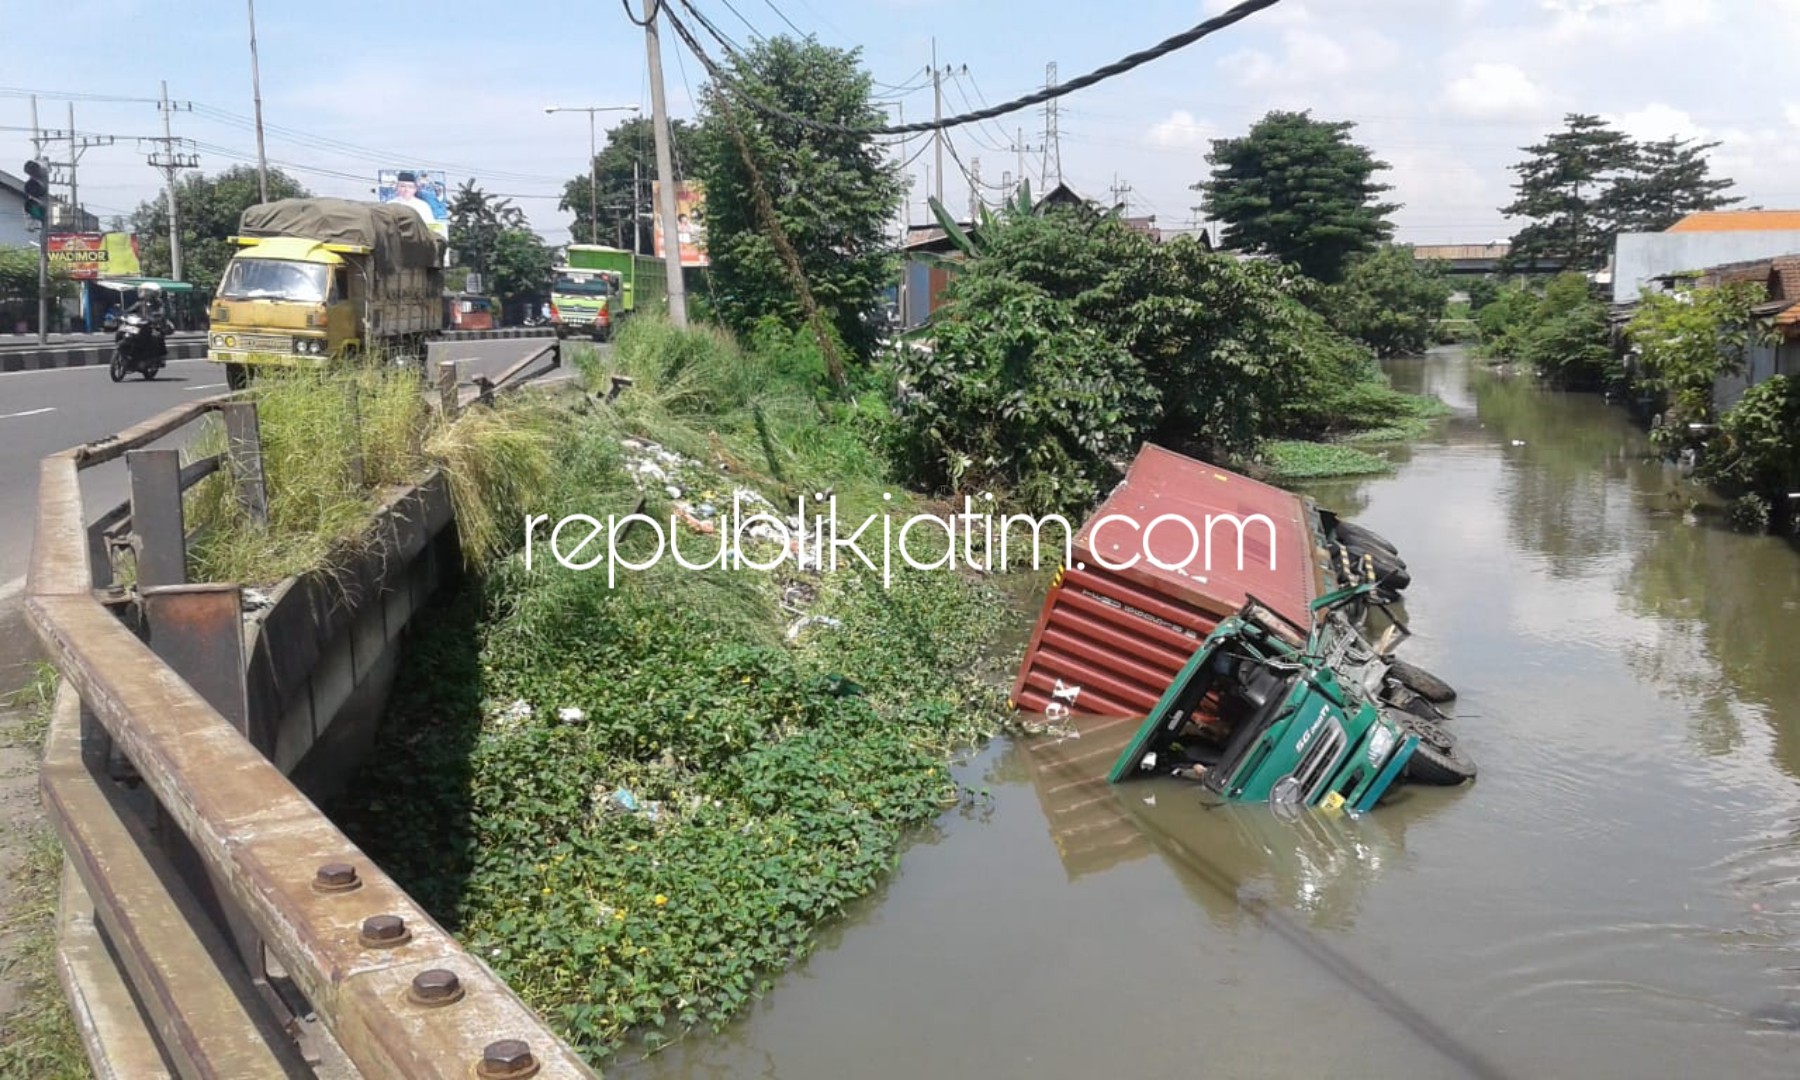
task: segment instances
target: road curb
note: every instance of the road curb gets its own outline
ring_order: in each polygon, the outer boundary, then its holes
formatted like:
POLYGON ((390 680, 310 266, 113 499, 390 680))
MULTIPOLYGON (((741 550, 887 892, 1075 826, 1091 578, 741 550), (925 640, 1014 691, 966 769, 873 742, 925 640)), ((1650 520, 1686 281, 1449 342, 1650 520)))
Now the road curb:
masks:
MULTIPOLYGON (((79 345, 75 346, 48 346, 42 349, 12 350, 0 352, 0 373, 7 373, 91 366, 103 366, 110 362, 113 350, 112 345, 79 345)), ((185 360, 203 358, 206 353, 206 342, 202 339, 177 341, 169 343, 169 360, 185 360)))

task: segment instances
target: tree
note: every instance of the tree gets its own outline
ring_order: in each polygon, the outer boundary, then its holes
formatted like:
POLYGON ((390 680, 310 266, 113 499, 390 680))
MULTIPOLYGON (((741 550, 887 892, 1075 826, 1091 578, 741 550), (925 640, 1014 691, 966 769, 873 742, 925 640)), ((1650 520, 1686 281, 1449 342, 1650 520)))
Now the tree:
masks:
POLYGON ((1374 350, 1379 357, 1420 354, 1432 342, 1432 331, 1444 314, 1452 290, 1438 266, 1420 266, 1410 246, 1390 245, 1354 260, 1339 284, 1328 289, 1322 301, 1323 311, 1333 326, 1374 350))
POLYGON ((763 213, 771 214, 798 262, 813 297, 844 344, 861 357, 871 353, 877 332, 866 318, 893 277, 894 263, 888 228, 902 197, 901 173, 871 135, 860 133, 883 125, 886 113, 871 100, 872 82, 860 66, 860 52, 778 36, 735 56, 727 82, 711 81, 704 87, 697 174, 705 183, 707 238, 714 310, 727 325, 745 332, 768 314, 797 329, 805 320, 792 270, 772 236, 763 213), (823 130, 770 114, 773 110, 857 130, 853 133, 823 130), (754 175, 738 145, 740 136, 747 147, 754 175))
POLYGON ((1714 389, 1720 377, 1741 373, 1754 346, 1766 340, 1769 332, 1752 318, 1752 309, 1766 298, 1766 286, 1760 282, 1733 282, 1714 287, 1701 287, 1675 293, 1647 293, 1624 330, 1643 370, 1638 385, 1663 397, 1667 404, 1664 423, 1651 432, 1653 439, 1668 445, 1688 441, 1691 424, 1710 424, 1714 419, 1714 389))
MULTIPOLYGON (((585 244, 597 236, 597 242, 646 254, 652 254, 650 231, 652 184, 657 175, 652 120, 648 117, 633 117, 607 130, 605 143, 593 161, 593 170, 566 181, 559 209, 575 214, 570 236, 585 244), (597 203, 598 231, 590 228, 590 207, 597 203), (598 176, 597 198, 589 200, 596 172, 598 176), (641 218, 641 227, 633 226, 641 218)), ((692 174, 698 159, 698 130, 681 119, 670 121, 673 167, 678 181, 692 174)))
POLYGON ((1616 227, 1606 211, 1605 195, 1617 178, 1631 169, 1638 157, 1634 143, 1594 115, 1567 114, 1564 130, 1550 134, 1543 142, 1523 149, 1532 156, 1510 168, 1517 174, 1515 201, 1501 210, 1505 216, 1531 219, 1512 239, 1507 261, 1519 266, 1544 258, 1562 259, 1567 269, 1587 270, 1601 266, 1610 252, 1616 227))
MULTIPOLYGON (((257 167, 238 164, 209 178, 198 172, 189 173, 177 180, 184 278, 204 293, 211 294, 234 252, 228 238, 237 233, 242 212, 260 201, 257 167)), ((167 191, 140 205, 131 217, 132 230, 139 236, 141 265, 148 276, 167 276, 172 273, 169 244, 167 191)), ((311 195, 300 183, 274 167, 267 172, 270 201, 311 195)))
POLYGON ((1206 160, 1213 166, 1210 179, 1192 186, 1203 194, 1203 208, 1208 215, 1224 222, 1222 241, 1227 248, 1272 255, 1298 265, 1306 275, 1325 282, 1335 282, 1351 258, 1390 238, 1394 228, 1387 219, 1400 205, 1375 201, 1390 186, 1374 182, 1374 174, 1389 167, 1349 139, 1354 123, 1313 120, 1308 112, 1274 111, 1258 121, 1244 137, 1214 141, 1206 160))
POLYGON ((450 242, 461 265, 485 276, 492 272, 496 249, 502 235, 509 230, 523 230, 526 226, 525 214, 508 200, 484 193, 471 178, 458 189, 449 207, 450 221, 450 242))
POLYGON ((487 272, 489 276, 484 284, 489 293, 499 298, 503 305, 510 305, 522 299, 532 299, 546 292, 555 265, 553 253, 534 232, 521 228, 509 228, 500 232, 496 238, 487 272))
POLYGON ((1695 144, 1690 140, 1671 138, 1637 145, 1632 160, 1622 174, 1615 178, 1602 199, 1603 213, 1617 231, 1651 232, 1665 230, 1689 213, 1719 209, 1743 201, 1723 194, 1735 185, 1730 178, 1713 178, 1705 154, 1721 144, 1715 141, 1695 144))

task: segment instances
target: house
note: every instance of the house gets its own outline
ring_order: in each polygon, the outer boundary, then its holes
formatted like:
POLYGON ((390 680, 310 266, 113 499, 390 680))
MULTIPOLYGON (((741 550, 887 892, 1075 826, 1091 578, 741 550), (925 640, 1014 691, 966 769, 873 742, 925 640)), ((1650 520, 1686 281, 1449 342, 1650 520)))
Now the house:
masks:
POLYGON ((1768 298, 1751 310, 1752 316, 1764 332, 1748 351, 1743 372, 1718 378, 1714 387, 1714 408, 1722 412, 1734 406, 1746 390, 1775 375, 1800 376, 1800 254, 1786 254, 1775 257, 1747 260, 1713 266, 1696 273, 1670 273, 1654 282, 1675 291, 1685 287, 1713 287, 1741 283, 1762 283, 1768 298))
POLYGON ((1612 296, 1614 304, 1633 304, 1646 288, 1679 273, 1761 260, 1800 251, 1800 211, 1730 210, 1692 213, 1661 233, 1620 233, 1615 239, 1611 271, 1612 296))

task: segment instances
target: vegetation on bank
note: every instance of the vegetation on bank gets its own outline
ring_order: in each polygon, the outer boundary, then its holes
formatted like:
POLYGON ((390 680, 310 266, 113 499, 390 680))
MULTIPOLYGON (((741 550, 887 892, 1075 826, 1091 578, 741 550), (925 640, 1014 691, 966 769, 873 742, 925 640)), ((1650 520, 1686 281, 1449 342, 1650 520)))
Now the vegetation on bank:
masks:
MULTIPOLYGON (((1521 281, 1483 291, 1480 306, 1473 309, 1482 351, 1488 356, 1512 360, 1529 366, 1540 378, 1561 389, 1589 390, 1602 388, 1621 377, 1612 346, 1606 305, 1594 297, 1585 275, 1575 273, 1560 274, 1539 288, 1521 281)), ((1471 293, 1472 308, 1477 294, 1471 293)))
MULTIPOLYGON (((523 504, 548 486, 561 423, 556 412, 527 401, 503 399, 494 409, 472 409, 450 422, 426 401, 416 369, 374 365, 345 370, 277 368, 258 376, 249 394, 257 406, 264 474, 269 501, 267 526, 254 523, 237 499, 234 479, 221 471, 188 492, 186 514, 189 528, 199 534, 189 553, 193 580, 271 584, 293 574, 335 567, 371 542, 370 519, 382 497, 440 467, 449 483, 465 554, 475 561, 497 550, 523 504)), ((215 420, 194 446, 196 459, 224 450, 223 425, 215 420)))
MULTIPOLYGON (((721 1025, 809 947, 817 926, 869 891, 893 865, 905 837, 962 797, 945 768, 949 750, 977 740, 1001 722, 1002 694, 981 668, 1007 610, 989 587, 951 571, 897 573, 890 589, 869 571, 738 570, 685 571, 668 560, 608 583, 605 566, 578 572, 554 563, 544 528, 528 571, 521 550, 505 555, 421 628, 404 663, 380 745, 339 815, 362 844, 583 1051, 603 1059, 639 1031, 652 1046, 690 1025, 721 1025)), ((639 321, 625 327, 611 355, 581 361, 594 387, 615 371, 635 380, 611 407, 587 401, 569 427, 555 482, 536 512, 626 515, 640 500, 666 530, 674 517, 684 558, 704 563, 720 549, 715 516, 735 500, 767 499, 785 517, 794 495, 831 486, 849 520, 912 500, 887 480, 878 391, 866 407, 818 396, 823 361, 800 339, 769 326, 746 348, 718 332, 639 321)), ((637 562, 654 552, 657 538, 641 524, 624 545, 637 562)), ((773 541, 750 541, 746 554, 767 561, 779 550, 773 541)))
MULTIPOLYGON (((56 924, 63 856, 59 840, 47 821, 33 819, 15 838, 23 850, 21 863, 10 874, 8 906, 0 918, 0 939, 7 947, 0 959, 0 975, 14 986, 16 999, 11 1010, 0 1017, 0 1076, 52 1080, 85 1080, 93 1076, 56 970, 56 924)), ((57 680, 50 665, 39 665, 35 678, 26 686, 0 702, 0 708, 16 709, 14 721, 0 729, 0 745, 28 750, 35 760, 41 754, 57 680)))
POLYGON ((895 448, 904 475, 929 490, 950 493, 1007 492, 1022 509, 1080 515, 1112 484, 1139 444, 1147 439, 1210 460, 1252 460, 1266 438, 1321 439, 1391 424, 1420 412, 1419 402, 1390 388, 1368 349, 1335 329, 1313 305, 1328 307, 1323 287, 1280 263, 1213 253, 1188 237, 1157 243, 1111 216, 1073 211, 1032 212, 1027 192, 1019 204, 984 218, 971 235, 944 220, 964 252, 939 313, 924 333, 930 348, 901 348, 893 361, 898 397, 895 448))

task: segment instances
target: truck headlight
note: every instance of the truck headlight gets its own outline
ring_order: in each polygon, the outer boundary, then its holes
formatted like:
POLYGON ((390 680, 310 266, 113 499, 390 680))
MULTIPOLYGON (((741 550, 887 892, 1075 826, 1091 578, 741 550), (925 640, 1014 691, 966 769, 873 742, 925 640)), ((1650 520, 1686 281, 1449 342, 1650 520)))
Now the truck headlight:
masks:
POLYGON ((1392 727, 1383 723, 1377 725, 1370 737, 1368 756, 1371 763, 1378 764, 1386 758, 1398 740, 1398 732, 1392 727))
POLYGON ((224 347, 225 341, 224 335, 220 334, 214 334, 211 339, 211 344, 215 347, 224 347))

